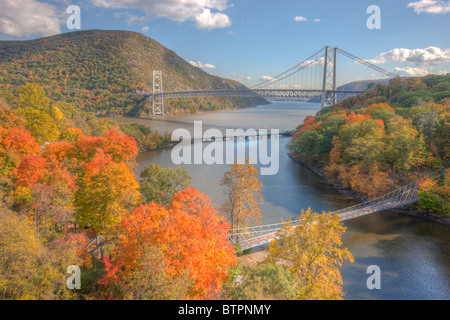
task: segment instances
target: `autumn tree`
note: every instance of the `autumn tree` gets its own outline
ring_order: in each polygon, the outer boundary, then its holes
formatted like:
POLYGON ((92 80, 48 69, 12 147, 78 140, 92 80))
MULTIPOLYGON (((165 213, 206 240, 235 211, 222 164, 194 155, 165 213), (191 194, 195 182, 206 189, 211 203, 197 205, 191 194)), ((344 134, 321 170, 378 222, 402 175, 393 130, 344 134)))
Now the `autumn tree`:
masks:
POLYGON ((119 224, 127 211, 133 208, 139 203, 140 197, 138 189, 139 185, 135 178, 133 173, 124 162, 114 162, 112 156, 99 152, 93 159, 84 165, 83 170, 83 175, 79 182, 80 190, 75 194, 76 216, 77 222, 83 226, 90 226, 98 233, 103 234, 116 233, 119 224))
POLYGON ((230 165, 230 170, 224 174, 221 184, 228 187, 228 192, 226 200, 222 208, 222 210, 227 216, 233 229, 238 229, 249 225, 252 221, 258 224, 260 221, 261 212, 260 205, 264 198, 261 193, 262 185, 261 181, 257 178, 258 171, 253 164, 250 164, 248 158, 245 164, 237 163, 230 165))
POLYGON ((17 103, 19 108, 26 108, 30 107, 30 108, 39 110, 49 108, 51 100, 52 99, 48 98, 42 86, 36 83, 28 83, 18 88, 18 101, 17 103))
POLYGON ((419 167, 424 163, 425 147, 422 137, 413 125, 411 120, 396 115, 391 118, 387 124, 386 137, 384 138, 385 146, 385 150, 383 156, 383 160, 388 163, 391 169, 391 175, 394 176, 394 170, 399 173, 402 174, 408 171, 412 166, 419 167))
POLYGON ((342 242, 341 238, 345 228, 336 214, 328 213, 318 214, 309 209, 306 211, 302 211, 294 227, 288 222, 284 226, 279 233, 279 240, 274 240, 270 245, 270 260, 279 262, 288 269, 295 279, 293 290, 295 299, 305 300, 334 299, 342 299, 344 295, 342 288, 342 279, 339 268, 346 259, 353 263, 353 256, 347 249, 342 247, 342 242))
POLYGON ((141 179, 140 184, 140 190, 142 195, 147 203, 154 201, 161 204, 166 205, 170 204, 171 201, 174 194, 190 186, 190 176, 186 169, 180 167, 174 168, 163 168, 157 164, 153 164, 144 168, 140 175, 141 179))
POLYGON ((101 137, 104 141, 102 148, 105 153, 111 156, 113 161, 118 162, 122 162, 126 164, 132 168, 135 164, 135 159, 138 153, 138 148, 135 139, 121 132, 115 127, 111 127, 110 129, 102 134, 101 137))
POLYGON ((86 135, 84 133, 81 129, 77 128, 68 128, 62 132, 60 136, 60 140, 65 140, 73 144, 74 143, 80 138, 86 135))
POLYGON ((433 106, 429 106, 425 108, 424 109, 418 117, 416 121, 417 121, 417 124, 422 130, 427 139, 427 143, 429 151, 431 148, 431 141, 434 134, 435 133, 438 126, 439 121, 439 117, 438 113, 435 108, 431 107, 433 106))
POLYGON ((52 141, 58 138, 59 132, 58 125, 63 116, 58 107, 50 105, 51 100, 46 95, 45 91, 40 85, 33 83, 29 83, 18 89, 18 107, 14 112, 24 120, 24 124, 35 138, 38 143, 43 144, 48 141, 52 141))
POLYGON ((33 155, 23 158, 18 168, 15 183, 14 194, 18 204, 20 204, 20 211, 26 214, 34 223, 37 234, 48 239, 53 236, 55 232, 63 226, 70 222, 74 223, 74 209, 73 207, 74 195, 77 188, 75 178, 61 162, 54 156, 33 155))
POLYGON ((154 202, 140 206, 122 220, 120 229, 121 235, 120 242, 114 251, 111 261, 106 258, 106 277, 100 282, 112 288, 111 294, 119 294, 119 298, 145 299, 202 298, 214 297, 228 279, 229 268, 237 264, 233 246, 227 241, 227 231, 229 226, 225 219, 219 216, 217 212, 211 205, 208 198, 193 188, 188 188, 176 194, 168 208, 154 202))
POLYGON ((14 129, 12 128, 19 129, 25 129, 23 124, 23 120, 19 117, 18 117, 11 111, 7 109, 0 108, 0 126, 4 128, 5 129, 14 129))
POLYGON ((59 133, 57 126, 51 116, 44 112, 38 109, 34 109, 30 107, 25 108, 21 108, 16 110, 17 114, 24 119, 25 125, 30 131, 35 138, 38 143, 43 144, 47 141, 53 141, 58 137, 59 133))
POLYGON ((41 151, 39 146, 29 132, 23 128, 11 128, 7 129, 1 126, 0 127, 0 197, 11 204, 15 200, 11 197, 14 186, 14 181, 16 177, 18 168, 22 159, 28 156, 39 154, 41 151))
POLYGON ((419 180, 419 184, 417 192, 419 198, 417 203, 417 207, 424 211, 434 213, 440 214, 446 216, 450 216, 450 169, 448 169, 442 173, 445 175, 441 181, 437 180, 433 180, 429 178, 424 178, 419 180))
POLYGON ((36 233, 32 224, 27 220, 13 212, 0 209, 0 299, 11 300, 38 300, 71 299, 75 298, 73 291, 67 290, 66 283, 67 275, 66 271, 68 266, 73 264, 81 266, 84 262, 78 254, 78 247, 74 242, 56 241, 49 243, 44 243, 36 233))
POLYGON ((290 300, 295 299, 295 277, 288 268, 279 263, 271 261, 267 261, 252 265, 239 265, 235 272, 236 276, 233 280, 226 284, 222 293, 222 298, 226 299, 237 300, 290 300))
POLYGON ((363 113, 371 115, 373 119, 380 119, 385 123, 387 123, 390 118, 395 115, 395 109, 390 106, 386 103, 377 103, 371 105, 364 109, 363 108, 363 113))
POLYGON ((379 195, 389 190, 386 186, 385 179, 387 175, 379 173, 380 163, 385 145, 383 139, 385 135, 384 123, 380 120, 373 120, 370 115, 363 116, 363 115, 350 114, 346 123, 340 128, 339 133, 333 140, 333 148, 330 152, 329 157, 329 164, 326 168, 331 176, 336 175, 342 182, 344 187, 349 187, 362 194, 372 196, 379 195), (363 181, 375 176, 377 177, 376 183, 367 184, 363 181))

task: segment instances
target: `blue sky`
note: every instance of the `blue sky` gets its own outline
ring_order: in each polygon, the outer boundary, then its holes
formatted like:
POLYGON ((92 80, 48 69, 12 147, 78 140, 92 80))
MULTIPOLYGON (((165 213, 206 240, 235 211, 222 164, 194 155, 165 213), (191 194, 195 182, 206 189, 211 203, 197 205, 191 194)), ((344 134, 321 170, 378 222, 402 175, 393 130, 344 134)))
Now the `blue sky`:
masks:
MULTIPOLYGON (((75 31, 67 29, 66 22, 70 15, 65 11, 70 4, 80 6, 81 30, 98 29, 130 30, 142 33, 160 42, 186 60, 198 65, 211 74, 239 80, 248 85, 257 84, 262 76, 274 76, 305 59, 325 45, 341 48, 359 57, 370 61, 385 69, 403 75, 419 76, 431 73, 450 73, 450 1, 419 0, 395 1, 380 0, 324 1, 299 0, 80 0, 0 0, 0 40, 27 40, 49 35, 75 31), (366 23, 371 14, 366 11, 371 4, 380 7, 380 29, 369 29, 366 23)), ((348 58, 338 56, 338 82, 343 83, 354 80, 380 78, 379 74, 368 68, 351 62, 348 58)))

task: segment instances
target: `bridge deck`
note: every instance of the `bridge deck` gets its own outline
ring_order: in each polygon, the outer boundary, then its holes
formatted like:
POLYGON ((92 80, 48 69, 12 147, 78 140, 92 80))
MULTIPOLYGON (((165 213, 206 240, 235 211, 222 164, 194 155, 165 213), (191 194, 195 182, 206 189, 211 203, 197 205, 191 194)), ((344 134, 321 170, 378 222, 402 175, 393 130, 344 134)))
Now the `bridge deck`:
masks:
MULTIPOLYGON (((155 93, 143 92, 142 94, 149 99, 156 98, 171 98, 194 97, 237 96, 242 97, 263 97, 286 98, 320 98, 324 92, 322 89, 223 89, 221 90, 193 90, 183 91, 167 92, 155 93)), ((363 91, 349 90, 326 90, 325 94, 336 94, 339 96, 348 96, 363 93, 363 91)))
MULTIPOLYGON (((388 210, 393 208, 408 205, 414 202, 408 201, 397 201, 395 202, 388 202, 372 207, 370 207, 339 214, 340 218, 340 221, 344 221, 365 215, 381 211, 388 210)), ((252 237, 248 239, 241 242, 240 243, 242 250, 250 249, 251 248, 269 243, 273 240, 277 239, 278 230, 260 236, 252 237)))

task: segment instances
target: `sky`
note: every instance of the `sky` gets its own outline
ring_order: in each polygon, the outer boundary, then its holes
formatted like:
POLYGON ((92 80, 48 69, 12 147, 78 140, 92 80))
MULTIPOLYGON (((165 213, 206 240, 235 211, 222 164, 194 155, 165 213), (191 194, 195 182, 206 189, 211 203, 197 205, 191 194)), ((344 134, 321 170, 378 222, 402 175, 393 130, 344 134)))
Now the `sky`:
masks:
MULTIPOLYGON (((137 31, 154 39, 175 52, 185 60, 211 74, 237 80, 249 86, 259 83, 263 78, 274 76, 301 62, 324 46, 338 47, 389 71, 404 76, 423 76, 427 74, 444 74, 450 71, 450 1, 418 0, 341 0, 182 0, 0 0, 0 40, 27 40, 69 32, 92 29, 137 31), (68 10, 72 4, 79 8, 79 20, 72 20, 76 11, 68 10), (79 26, 74 25, 73 21, 80 21, 79 26), (377 6, 376 10, 369 10, 373 5, 377 6), (80 29, 69 29, 75 26, 80 29)), ((338 70, 337 83, 341 84, 356 80, 384 78, 382 75, 339 54, 337 60, 338 70)))

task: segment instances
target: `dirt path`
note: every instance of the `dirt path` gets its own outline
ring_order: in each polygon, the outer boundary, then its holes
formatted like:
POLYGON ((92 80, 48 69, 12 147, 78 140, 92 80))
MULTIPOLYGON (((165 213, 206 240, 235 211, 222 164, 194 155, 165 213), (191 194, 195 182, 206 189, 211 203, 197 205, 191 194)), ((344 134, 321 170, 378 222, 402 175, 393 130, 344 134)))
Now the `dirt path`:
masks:
POLYGON ((265 260, 268 255, 268 248, 265 246, 260 246, 262 247, 258 247, 251 249, 250 253, 240 256, 238 258, 242 266, 254 266, 261 262, 265 260))

